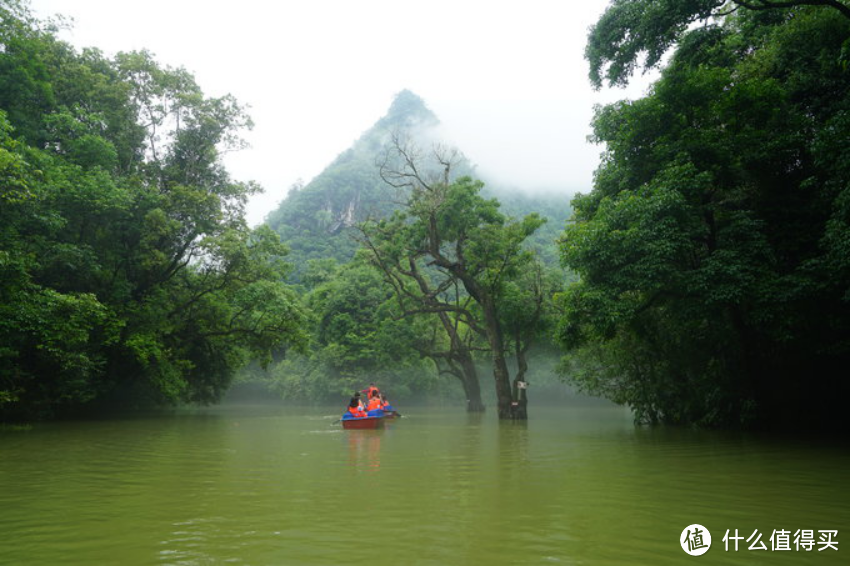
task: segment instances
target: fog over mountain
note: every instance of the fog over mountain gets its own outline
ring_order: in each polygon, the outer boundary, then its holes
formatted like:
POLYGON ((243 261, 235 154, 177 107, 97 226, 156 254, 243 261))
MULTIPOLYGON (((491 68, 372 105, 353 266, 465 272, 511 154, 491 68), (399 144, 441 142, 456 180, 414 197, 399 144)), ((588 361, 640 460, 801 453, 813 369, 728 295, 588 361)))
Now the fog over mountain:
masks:
POLYGON ((403 90, 397 94, 385 115, 379 119, 349 147, 328 164, 322 172, 305 185, 294 185, 276 207, 266 215, 266 221, 291 248, 290 260, 295 267, 296 280, 310 260, 334 259, 340 263, 350 260, 357 246, 352 236, 355 225, 369 218, 385 216, 397 207, 403 196, 381 178, 378 165, 392 145, 394 136, 409 140, 427 156, 436 145, 459 150, 459 159, 452 172, 454 176, 470 175, 485 181, 484 193, 499 198, 505 213, 511 216, 520 216, 536 211, 551 220, 536 236, 536 247, 550 264, 556 264, 554 240, 569 213, 569 196, 566 188, 546 193, 526 191, 511 183, 503 181, 499 174, 510 169, 481 166, 465 154, 465 148, 449 136, 453 133, 428 106, 427 102, 410 90, 403 90))

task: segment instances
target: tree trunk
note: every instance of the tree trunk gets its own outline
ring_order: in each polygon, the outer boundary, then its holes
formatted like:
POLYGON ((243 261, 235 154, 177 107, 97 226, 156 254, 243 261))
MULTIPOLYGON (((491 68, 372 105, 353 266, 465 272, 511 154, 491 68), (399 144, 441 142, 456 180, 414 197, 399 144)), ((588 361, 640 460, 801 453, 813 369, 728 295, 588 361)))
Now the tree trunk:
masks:
POLYGON ((461 361, 464 378, 463 384, 466 396, 467 408, 467 412, 472 413, 480 413, 485 411, 485 407, 481 399, 481 394, 477 370, 471 357, 467 351, 461 361))
POLYGON ((513 384, 513 398, 515 402, 513 419, 522 420, 527 420, 527 394, 525 377, 528 367, 525 355, 526 348, 523 347, 518 333, 515 337, 515 349, 518 367, 513 384))
POLYGON ((483 412, 485 408, 482 402, 478 374, 470 351, 447 314, 439 312, 439 317, 447 334, 449 335, 451 343, 451 350, 454 354, 453 359, 460 364, 460 377, 466 396, 467 412, 483 412))
POLYGON ((484 313, 488 340, 494 365, 493 369, 497 398, 499 419, 512 419, 514 412, 514 399, 511 392, 510 375, 504 353, 504 341, 495 306, 489 297, 479 303, 484 313))

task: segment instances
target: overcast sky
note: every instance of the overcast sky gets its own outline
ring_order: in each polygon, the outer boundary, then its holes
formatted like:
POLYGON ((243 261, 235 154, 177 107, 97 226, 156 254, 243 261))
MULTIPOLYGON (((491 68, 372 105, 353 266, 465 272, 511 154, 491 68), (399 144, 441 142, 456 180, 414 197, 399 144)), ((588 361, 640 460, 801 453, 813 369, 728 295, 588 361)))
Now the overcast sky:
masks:
POLYGON ((267 192, 249 203, 249 221, 256 225, 284 197, 289 186, 299 178, 307 182, 385 113, 395 94, 406 87, 421 96, 442 121, 448 134, 485 175, 531 190, 588 191, 601 149, 586 142, 594 104, 641 96, 649 81, 637 81, 627 90, 591 90, 583 53, 588 29, 602 13, 609 0, 564 1, 374 0, 243 0, 236 2, 173 0, 32 0, 32 7, 41 17, 59 13, 74 18, 74 28, 61 36, 78 47, 96 46, 108 54, 148 48, 161 63, 190 70, 207 95, 232 94, 249 106, 256 128, 245 135, 252 148, 226 157, 227 166, 237 179, 259 181, 267 192))

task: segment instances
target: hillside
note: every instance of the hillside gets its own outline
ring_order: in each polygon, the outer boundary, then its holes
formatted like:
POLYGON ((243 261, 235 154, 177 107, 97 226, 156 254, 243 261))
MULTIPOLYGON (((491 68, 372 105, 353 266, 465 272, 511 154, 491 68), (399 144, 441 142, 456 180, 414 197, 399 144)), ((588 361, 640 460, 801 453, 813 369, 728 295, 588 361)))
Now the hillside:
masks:
MULTIPOLYGON (((280 234, 291 250, 289 260, 295 267, 294 278, 299 280, 310 260, 332 258, 342 263, 351 259, 358 246, 352 237, 353 226, 369 218, 384 216, 396 207, 399 192, 381 180, 376 163, 383 154, 392 132, 407 132, 424 145, 435 139, 435 132, 440 122, 420 97, 406 89, 397 95, 386 114, 310 182, 302 187, 293 187, 285 199, 266 217, 266 223, 280 234)), ((535 211, 550 219, 532 240, 532 244, 547 264, 557 265, 555 241, 569 215, 569 196, 532 195, 499 187, 495 181, 485 179, 485 194, 499 198, 504 212, 512 216, 521 216, 535 211)), ((459 166, 462 171, 476 177, 475 167, 465 159, 459 166)))

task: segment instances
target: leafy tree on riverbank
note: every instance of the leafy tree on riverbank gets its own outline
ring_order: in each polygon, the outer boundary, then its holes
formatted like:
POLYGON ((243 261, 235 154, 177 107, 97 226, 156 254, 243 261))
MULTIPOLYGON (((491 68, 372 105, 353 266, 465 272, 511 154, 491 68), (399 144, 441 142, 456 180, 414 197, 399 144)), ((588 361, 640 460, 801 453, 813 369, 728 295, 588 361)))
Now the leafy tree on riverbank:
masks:
POLYGON ((305 344, 301 310, 294 293, 281 283, 289 268, 281 259, 287 252, 271 229, 250 230, 244 219, 244 204, 258 186, 232 180, 220 162, 220 150, 241 147, 238 131, 251 125, 242 107, 231 97, 207 98, 187 71, 160 66, 148 52, 120 54, 112 61, 93 49, 80 54, 56 39, 53 28, 32 18, 18 2, 0 4, 0 200, 0 418, 41 417, 105 401, 215 401, 227 387, 235 370, 250 357, 268 358, 276 348, 305 344))
MULTIPOLYGON (((850 155, 846 141, 850 138, 850 18, 830 7, 796 7, 785 10, 744 10, 687 31, 675 25, 642 35, 655 11, 700 4, 641 0, 614 3, 592 33, 588 51, 594 83, 600 83, 602 63, 609 62, 608 79, 620 83, 628 77, 638 52, 652 45, 650 64, 674 41, 678 46, 659 80, 644 99, 615 103, 599 110, 594 121, 594 138, 607 147, 591 193, 574 199, 575 217, 562 236, 562 260, 582 277, 561 296, 565 314, 558 334, 570 352, 565 369, 586 389, 634 407, 641 421, 729 425, 781 422, 827 424, 839 414, 849 384, 843 378, 850 359, 850 229, 850 155), (632 52, 614 55, 614 36, 644 41, 632 52)), ((695 10, 687 21, 707 15, 695 10)))

